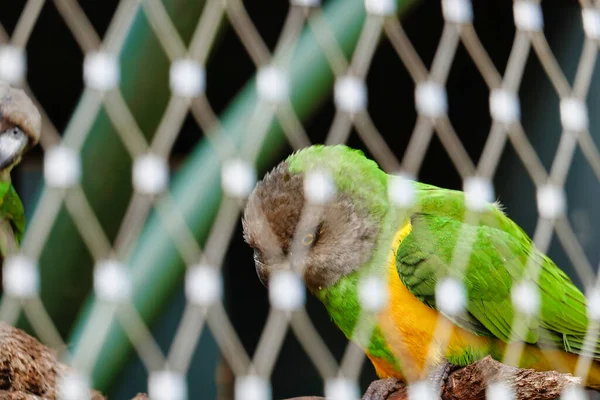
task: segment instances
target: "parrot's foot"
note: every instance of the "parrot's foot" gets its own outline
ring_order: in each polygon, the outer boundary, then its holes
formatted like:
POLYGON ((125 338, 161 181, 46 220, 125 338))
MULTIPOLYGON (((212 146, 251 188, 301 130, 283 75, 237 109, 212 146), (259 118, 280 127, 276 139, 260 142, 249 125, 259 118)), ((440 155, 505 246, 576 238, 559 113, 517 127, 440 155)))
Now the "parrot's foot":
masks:
POLYGON ((446 383, 446 381, 451 372, 455 369, 455 366, 448 362, 444 360, 442 363, 434 367, 428 374, 427 379, 434 389, 436 394, 441 395, 442 392, 446 383))
POLYGON ((360 400, 383 400, 387 399, 389 395, 395 392, 405 386, 405 384, 397 379, 393 378, 387 378, 374 381, 370 384, 365 393, 360 400))

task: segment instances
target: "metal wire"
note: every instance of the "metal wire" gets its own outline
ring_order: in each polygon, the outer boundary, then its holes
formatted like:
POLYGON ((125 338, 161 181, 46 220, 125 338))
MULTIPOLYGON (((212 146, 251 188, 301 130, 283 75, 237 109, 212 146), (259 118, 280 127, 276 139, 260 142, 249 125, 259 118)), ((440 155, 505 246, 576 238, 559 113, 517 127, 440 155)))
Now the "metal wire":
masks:
MULTIPOLYGON (((354 53, 348 58, 337 42, 320 9, 292 5, 275 49, 272 54, 240 0, 207 0, 188 49, 160 0, 121 0, 104 38, 100 37, 77 2, 72 0, 55 0, 55 5, 84 54, 101 49, 118 56, 137 11, 142 9, 170 62, 188 58, 204 66, 214 44, 222 20, 229 20, 257 70, 273 63, 288 72, 292 55, 303 29, 312 32, 323 51, 335 77, 351 76, 364 83, 380 40, 389 41, 416 85, 429 81, 445 87, 458 46, 462 42, 490 90, 502 89, 517 96, 531 48, 541 64, 560 99, 575 98, 585 102, 591 83, 597 55, 598 42, 586 36, 573 87, 569 83, 552 52, 543 32, 517 30, 504 75, 497 70, 470 21, 446 21, 430 70, 425 66, 398 19, 393 16, 367 15, 354 53)), ((193 352, 205 327, 211 330, 223 355, 236 376, 255 373, 269 380, 286 332, 290 329, 296 336, 324 379, 341 375, 356 380, 365 359, 361 349, 350 344, 340 366, 323 342, 304 309, 291 313, 272 309, 253 358, 246 353, 221 301, 207 308, 188 304, 168 355, 164 355, 137 311, 129 302, 117 305, 102 304, 94 312, 81 341, 90 352, 75 354, 69 361, 87 374, 93 365, 111 323, 121 323, 148 371, 172 368, 182 373, 187 372, 193 352)), ((445 111, 435 117, 419 114, 403 158, 399 160, 376 127, 367 109, 352 113, 338 109, 325 140, 327 144, 346 142, 353 128, 382 167, 389 172, 404 172, 417 177, 435 132, 463 180, 476 175, 489 179, 494 177, 502 154, 507 146, 512 145, 536 187, 551 183, 562 190, 576 150, 580 148, 600 182, 600 152, 587 129, 582 132, 562 131, 560 143, 550 171, 546 171, 520 122, 502 123, 494 120, 478 164, 471 159, 445 111)), ((59 143, 77 152, 81 150, 96 116, 103 108, 117 130, 125 148, 133 160, 149 152, 167 159, 189 111, 219 155, 222 163, 237 157, 254 164, 273 120, 278 120, 292 147, 296 149, 310 145, 310 140, 300 119, 289 102, 278 104, 259 103, 248 124, 248 133, 241 151, 215 132, 224 129, 204 93, 190 99, 173 95, 150 142, 145 137, 118 87, 104 94, 86 87, 79 107, 61 139, 42 107, 44 129, 41 141, 45 151, 59 143)), ((64 204, 96 262, 112 257, 123 261, 134 246, 153 206, 188 267, 202 261, 220 270, 243 205, 238 199, 224 198, 203 250, 168 192, 156 197, 135 193, 132 197, 115 242, 110 244, 82 188, 77 185, 65 190, 45 189, 20 251, 34 260, 38 259, 59 211, 64 204)), ((546 251, 555 232, 581 279, 591 285, 596 274, 566 218, 551 220, 539 217, 533 241, 541 251, 546 251)), ((22 308, 45 343, 63 350, 67 348, 38 297, 22 304, 9 298, 0 305, 0 318, 14 323, 22 308)), ((25 49, 44 2, 40 0, 28 0, 11 38, 0 25, 0 40, 25 49)), ((598 336, 598 327, 594 325, 586 337, 585 351, 574 373, 586 377, 590 366, 589 355, 598 336)), ((429 358, 444 349, 449 339, 449 326, 440 320, 429 358)), ((503 361, 514 362, 520 358, 524 343, 518 341, 507 347, 503 361)), ((516 338, 522 338, 528 322, 515 315, 513 327, 516 338)), ((358 335, 371 334, 376 319, 364 316, 358 335)), ((466 267, 470 255, 457 252, 453 260, 461 271, 466 267)), ((471 248, 475 238, 463 233, 460 249, 471 248)), ((465 217, 467 225, 477 225, 478 215, 467 212, 465 217)), ((527 265, 535 280, 539 275, 539 268, 530 260, 527 265)), ((597 8, 599 2, 582 1, 584 8, 597 8)))

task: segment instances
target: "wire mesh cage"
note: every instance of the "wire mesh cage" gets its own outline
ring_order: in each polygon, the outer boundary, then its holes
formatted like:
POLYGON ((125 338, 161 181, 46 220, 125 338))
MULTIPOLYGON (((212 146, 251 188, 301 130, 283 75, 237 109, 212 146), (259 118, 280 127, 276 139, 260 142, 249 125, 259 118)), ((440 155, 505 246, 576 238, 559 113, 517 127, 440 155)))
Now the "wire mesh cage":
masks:
MULTIPOLYGON (((329 399, 358 399, 376 377, 363 348, 381 376, 403 376, 410 386, 402 395, 416 399, 440 397, 423 373, 456 344, 456 327, 464 316, 477 319, 477 338, 500 337, 469 306, 474 300, 468 271, 483 239, 479 227, 493 225, 488 245, 500 255, 506 231, 524 241, 515 262, 502 258, 504 264, 521 268, 495 310, 483 304, 483 315, 504 315, 508 332, 494 352, 488 344, 471 362, 490 354, 507 365, 518 365, 523 355, 547 359, 544 369, 561 373, 534 376, 539 390, 533 395, 513 382, 520 372, 468 388, 473 398, 548 398, 553 393, 572 399, 586 398, 582 383, 594 384, 598 346, 599 291, 595 264, 600 254, 595 242, 600 173, 596 128, 596 61, 600 28, 600 3, 591 0, 551 2, 524 0, 494 4, 464 0, 423 1, 381 0, 293 0, 270 5, 236 0, 128 0, 105 2, 29 0, 8 5, 0 20, 0 79, 25 90, 40 111, 42 122, 41 147, 33 149, 13 172, 13 182, 23 200, 28 225, 18 250, 5 254, 0 319, 31 334, 55 351, 47 366, 31 364, 42 375, 32 387, 9 360, 18 356, 10 339, 0 347, 12 383, 0 389, 15 398, 72 399, 103 398, 94 388, 115 398, 131 398, 141 391, 153 399, 221 398, 262 399, 321 394, 329 399), (423 232, 427 245, 448 248, 446 267, 451 272, 429 288, 430 304, 421 297, 413 331, 426 332, 427 339, 407 341, 383 325, 392 307, 406 314, 413 303, 400 304, 387 274, 360 273, 341 310, 349 316, 349 303, 360 305, 344 335, 334 327, 349 321, 328 314, 309 292, 318 292, 297 267, 310 257, 301 242, 313 243, 318 232, 293 231, 281 268, 273 272, 265 289, 256 274, 252 250, 244 241, 260 241, 275 229, 266 222, 251 240, 240 219, 258 180, 292 152, 317 143, 358 147, 386 173, 384 192, 387 213, 376 228, 383 247, 380 266, 387 267, 387 257, 417 225, 410 217, 427 211, 415 180, 464 191, 451 245, 438 239, 434 222, 423 232), (376 335, 401 361, 396 373, 383 372, 371 343, 376 335), (542 254, 548 254, 571 278, 578 288, 545 263, 542 254), (542 317, 554 300, 559 322, 542 317), (585 328, 568 326, 569 317, 585 320, 585 328), (525 231, 503 218, 501 208, 525 231), (562 285, 551 287, 543 279, 557 279, 562 285), (580 303, 571 315, 570 300, 580 303)), ((350 195, 340 184, 342 174, 366 191, 372 180, 349 176, 336 159, 322 159, 320 167, 304 174, 296 223, 324 211, 339 193, 350 195)), ((500 266, 477 262, 485 282, 500 266)), ((26 341, 21 352, 48 352, 26 341)), ((361 266, 374 264, 366 254, 356 254, 361 266)), ((455 192, 444 191, 443 204, 453 204, 455 192)), ((18 333, 4 326, 9 339, 18 333)))

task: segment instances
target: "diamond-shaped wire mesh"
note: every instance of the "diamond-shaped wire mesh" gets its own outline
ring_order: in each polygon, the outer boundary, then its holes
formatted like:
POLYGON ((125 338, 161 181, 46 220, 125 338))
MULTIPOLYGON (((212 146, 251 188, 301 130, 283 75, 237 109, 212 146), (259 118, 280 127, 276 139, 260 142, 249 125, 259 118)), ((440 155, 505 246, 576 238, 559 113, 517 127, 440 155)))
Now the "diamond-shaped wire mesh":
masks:
MULTIPOLYGON (((57 0, 53 3, 85 56, 82 68, 85 89, 67 127, 61 135, 43 109, 52 105, 36 102, 43 115, 44 188, 18 254, 4 264, 26 292, 5 291, 0 318, 14 325, 22 309, 41 341, 61 351, 63 359, 85 378, 92 372, 115 322, 121 326, 150 375, 148 389, 153 399, 185 399, 185 377, 202 331, 209 328, 232 375, 239 398, 268 398, 270 381, 286 333, 291 329, 316 367, 329 393, 358 393, 357 380, 363 367, 364 355, 358 347, 349 344, 339 363, 318 333, 305 308, 305 288, 294 273, 281 273, 269 286, 271 309, 254 354, 247 353, 225 310, 222 266, 247 197, 257 180, 257 164, 262 150, 270 147, 270 130, 276 122, 294 150, 311 145, 294 96, 301 76, 294 64, 304 36, 312 35, 335 78, 334 86, 322 88, 331 92, 336 111, 324 144, 347 143, 354 131, 384 171, 398 174, 389 196, 402 208, 411 202, 409 178, 418 178, 431 142, 437 137, 460 175, 469 208, 465 226, 476 224, 482 202, 494 199, 493 183, 504 150, 511 146, 535 186, 539 216, 532 240, 542 252, 548 252, 554 233, 587 290, 597 290, 595 271, 566 215, 565 184, 577 150, 600 181, 600 154, 590 131, 586 101, 592 81, 600 32, 599 2, 580 1, 585 39, 572 85, 565 76, 544 35, 544 20, 539 2, 520 0, 513 2, 515 37, 496 39, 513 42, 504 72, 499 71, 474 30, 472 5, 468 0, 447 0, 426 6, 441 9, 445 24, 429 69, 413 46, 397 14, 404 11, 405 3, 391 0, 368 0, 347 5, 350 11, 367 16, 353 19, 358 33, 355 47, 339 40, 340 26, 330 26, 332 2, 293 0, 273 51, 264 41, 241 0, 206 0, 190 39, 183 38, 163 1, 120 1, 103 36, 98 33, 77 1, 57 0), (66 344, 39 295, 38 263, 62 207, 67 211, 93 259, 93 289, 97 300, 80 332, 76 349, 66 344), (148 283, 127 265, 149 226, 164 229, 186 267, 184 287, 187 303, 174 339, 165 352, 157 344, 146 321, 147 314, 134 305, 141 286, 148 283), (126 156, 131 160, 132 195, 116 233, 107 234, 80 182, 88 172, 82 150, 91 137, 92 125, 101 113, 115 128, 126 156), (132 62, 122 50, 139 17, 146 19, 170 64, 167 80, 171 95, 154 133, 145 134, 147 124, 137 120, 123 90, 122 65, 132 62), (205 91, 212 78, 206 71, 224 20, 231 26, 256 69, 256 100, 242 127, 222 123, 205 91), (224 193, 212 222, 187 218, 190 207, 202 207, 170 189, 169 157, 189 113, 200 128, 219 162, 199 171, 189 185, 205 185, 208 191, 216 171, 224 193), (369 108, 367 78, 381 41, 393 48, 414 83, 415 122, 413 132, 380 132, 369 108), (451 107, 446 90, 454 58, 463 45, 490 91, 478 101, 488 102, 492 121, 482 154, 474 162, 449 117, 451 107), (550 168, 545 168, 521 121, 520 89, 526 65, 536 58, 558 96, 562 134, 550 168), (406 149, 391 149, 386 142, 389 135, 410 135, 406 149), (202 247, 196 238, 199 228, 208 232, 202 247), (241 130, 239 137, 231 134, 230 129, 241 130)), ((25 79, 27 66, 26 47, 45 1, 28 0, 10 36, 0 25, 0 78, 24 88, 36 100, 25 79)), ((537 295, 528 285, 516 287, 515 305, 520 312, 513 325, 514 336, 521 337, 537 295)), ((446 346, 450 330, 442 321, 436 326, 430 358, 446 346)), ((363 343, 373 329, 370 311, 361 314, 353 339, 363 343)), ((513 364, 524 350, 522 341, 508 346, 502 360, 513 364)), ((439 288, 450 297, 461 298, 461 282, 449 281, 439 288)), ((574 374, 584 376, 591 364, 590 356, 580 356, 574 374)), ((469 254, 457 251, 451 260, 459 270, 466 267, 469 254)), ((589 352, 598 338, 598 329, 593 323, 585 340, 589 352)), ((364 282, 372 295, 385 292, 377 280, 364 282)), ((470 248, 475 238, 466 231, 460 237, 461 249, 470 248)), ((376 310, 381 297, 365 296, 365 309, 376 310)), ((528 271, 535 280, 539 274, 536 262, 527 262, 528 271)), ((316 183, 326 184, 327 176, 315 176, 316 183)), ((238 268, 254 268, 251 258, 238 268)), ((461 303, 445 305, 447 314, 461 303)), ((324 85, 306 80, 299 85, 324 85)), ((393 102, 396 94, 390 91, 388 102, 393 102)), ((153 68, 141 61, 139 68, 153 68)))

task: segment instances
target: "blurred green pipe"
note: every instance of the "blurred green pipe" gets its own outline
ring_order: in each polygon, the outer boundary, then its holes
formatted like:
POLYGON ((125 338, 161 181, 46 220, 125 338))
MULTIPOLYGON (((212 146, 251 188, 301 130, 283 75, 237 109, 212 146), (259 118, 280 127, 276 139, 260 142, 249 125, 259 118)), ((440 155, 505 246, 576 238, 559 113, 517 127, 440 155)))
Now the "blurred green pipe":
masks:
MULTIPOLYGON (((151 323, 172 294, 177 284, 184 275, 185 267, 173 243, 157 217, 153 213, 149 218, 136 247, 129 260, 134 280, 133 303, 144 321, 151 323)), ((205 241, 221 199, 220 178, 220 162, 216 153, 204 139, 192 152, 181 169, 174 177, 170 188, 175 203, 200 243, 205 241)), ((311 32, 305 28, 295 53, 290 73, 291 83, 291 102, 300 118, 304 118, 317 108, 330 92, 333 76, 323 53, 311 32)), ((351 54, 359 36, 365 15, 363 0, 334 0, 327 3, 323 9, 325 18, 343 50, 347 55, 351 54)), ((105 392, 131 355, 131 344, 118 323, 113 322, 106 340, 97 360, 91 376, 93 387, 105 392)), ((221 117, 223 132, 234 143, 239 146, 246 133, 246 128, 257 101, 253 78, 238 95, 221 117)), ((286 141, 278 124, 273 124, 267 135, 256 166, 260 169, 271 164, 286 141)), ((94 310, 95 299, 92 294, 77 321, 69 342, 74 346, 73 352, 77 352, 82 333, 94 310)), ((405 10, 411 1, 401 0, 399 10, 405 10)))

